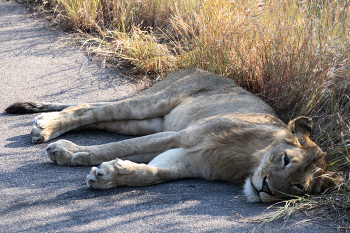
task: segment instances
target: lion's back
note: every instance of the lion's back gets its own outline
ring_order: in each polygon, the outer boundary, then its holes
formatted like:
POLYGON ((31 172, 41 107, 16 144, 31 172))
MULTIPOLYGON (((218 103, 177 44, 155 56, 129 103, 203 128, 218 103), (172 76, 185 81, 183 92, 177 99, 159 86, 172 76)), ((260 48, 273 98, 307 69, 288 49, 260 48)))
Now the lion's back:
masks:
POLYGON ((205 93, 214 91, 224 89, 228 87, 238 87, 234 80, 228 78, 213 74, 207 71, 195 68, 189 70, 179 71, 172 73, 167 77, 163 80, 142 93, 144 95, 150 95, 161 94, 163 98, 174 98, 172 97, 185 98, 191 96, 196 96, 201 95, 205 93))

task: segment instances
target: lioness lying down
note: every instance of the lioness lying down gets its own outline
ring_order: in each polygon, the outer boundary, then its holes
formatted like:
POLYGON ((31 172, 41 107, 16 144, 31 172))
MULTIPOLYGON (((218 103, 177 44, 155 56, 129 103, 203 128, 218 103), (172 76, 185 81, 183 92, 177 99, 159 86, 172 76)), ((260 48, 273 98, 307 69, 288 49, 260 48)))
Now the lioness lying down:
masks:
POLYGON ((134 97, 113 103, 107 103, 73 105, 52 103, 22 102, 11 105, 5 111, 9 113, 25 113, 55 111, 61 112, 43 113, 36 117, 31 136, 34 143, 46 142, 70 130, 83 129, 101 129, 121 134, 143 136, 127 140, 95 146, 79 146, 67 140, 60 140, 48 145, 45 152, 51 161, 60 165, 101 165, 92 168, 86 182, 93 189, 104 189, 122 186, 145 186, 185 178, 201 178, 209 180, 222 180, 244 185, 244 192, 250 202, 269 202, 307 193, 318 193, 338 184, 341 179, 334 173, 326 172, 326 164, 323 151, 309 138, 312 125, 311 118, 299 117, 291 121, 286 125, 280 120, 272 108, 259 98, 237 86, 234 81, 199 69, 175 72, 149 89, 134 97))

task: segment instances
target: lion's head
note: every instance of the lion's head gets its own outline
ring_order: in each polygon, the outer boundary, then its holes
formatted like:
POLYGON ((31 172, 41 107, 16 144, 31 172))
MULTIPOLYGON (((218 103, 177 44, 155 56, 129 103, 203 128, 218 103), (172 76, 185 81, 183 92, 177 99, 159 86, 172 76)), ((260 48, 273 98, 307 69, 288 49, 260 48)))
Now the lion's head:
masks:
POLYGON ((258 168, 256 168, 252 176, 247 178, 244 187, 244 192, 250 202, 270 202, 277 201, 295 196, 303 195, 307 193, 312 194, 319 193, 340 183, 341 178, 336 173, 326 172, 327 165, 325 160, 325 156, 321 149, 309 138, 312 125, 312 121, 306 117, 300 117, 289 122, 287 135, 276 140, 273 144, 257 153, 262 153, 263 157, 258 168))

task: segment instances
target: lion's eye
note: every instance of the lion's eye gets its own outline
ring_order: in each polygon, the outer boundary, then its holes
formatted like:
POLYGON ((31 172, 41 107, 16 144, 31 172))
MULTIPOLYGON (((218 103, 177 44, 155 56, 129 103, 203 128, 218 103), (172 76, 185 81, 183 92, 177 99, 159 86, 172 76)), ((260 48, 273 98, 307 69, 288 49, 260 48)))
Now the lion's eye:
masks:
POLYGON ((285 153, 283 157, 283 162, 284 166, 287 166, 290 162, 290 160, 287 154, 285 153))
POLYGON ((304 190, 304 185, 302 184, 294 184, 295 187, 301 190, 304 190))

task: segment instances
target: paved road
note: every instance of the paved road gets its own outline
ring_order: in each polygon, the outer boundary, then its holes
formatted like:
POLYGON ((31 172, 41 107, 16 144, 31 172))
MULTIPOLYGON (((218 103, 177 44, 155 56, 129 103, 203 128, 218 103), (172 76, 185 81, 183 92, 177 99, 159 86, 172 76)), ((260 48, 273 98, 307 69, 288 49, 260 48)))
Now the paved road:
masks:
MULTIPOLYGON (((268 205, 256 203, 247 203, 239 186, 221 182, 211 182, 200 180, 185 180, 147 187, 124 187, 102 191, 90 190, 85 184, 85 177, 91 168, 81 167, 58 166, 49 162, 43 153, 47 143, 36 145, 32 144, 29 134, 35 114, 27 115, 10 115, 0 112, 0 232, 176 232, 253 232, 331 232, 335 230, 322 224, 309 222, 307 216, 301 213, 293 215, 288 221, 283 220, 257 228, 258 224, 246 220, 265 216, 270 211, 264 212, 268 205)), ((106 101, 124 98, 135 93, 135 86, 121 77, 112 70, 102 69, 77 48, 69 47, 62 42, 66 35, 50 29, 49 24, 43 19, 32 19, 26 12, 25 6, 8 1, 0 0, 0 110, 16 100, 39 100, 77 103, 81 102, 106 101)), ((128 137, 104 132, 73 132, 60 136, 81 145, 101 144, 124 139, 128 137)))

